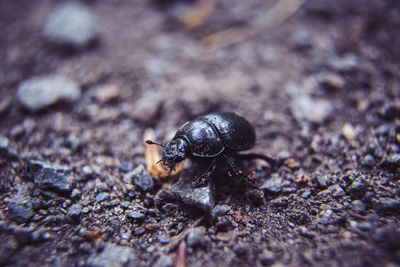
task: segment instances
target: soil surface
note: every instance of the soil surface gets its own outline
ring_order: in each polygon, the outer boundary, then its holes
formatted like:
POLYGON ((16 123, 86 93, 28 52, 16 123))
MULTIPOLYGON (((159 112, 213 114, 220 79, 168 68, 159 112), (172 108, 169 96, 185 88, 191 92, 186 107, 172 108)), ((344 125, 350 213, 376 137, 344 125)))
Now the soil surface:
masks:
MULTIPOLYGON (((181 21, 196 4, 189 1, 157 1, 87 0, 69 7, 79 18, 69 18, 58 9, 64 1, 0 1, 0 195, 0 264, 16 266, 178 266, 183 260, 189 266, 394 266, 400 265, 400 193, 399 180, 400 158, 400 6, 397 0, 307 1, 291 16, 272 28, 266 26, 276 1, 259 1, 219 0, 203 24, 189 31, 181 21), (232 111, 244 117, 254 126, 257 136, 256 145, 251 151, 270 155, 279 161, 275 167, 260 160, 238 163, 260 189, 254 188, 233 175, 224 164, 219 164, 212 178, 210 193, 215 203, 208 203, 208 208, 185 201, 171 191, 171 185, 180 177, 166 181, 149 175, 146 166, 143 135, 147 129, 153 129, 158 142, 167 142, 182 124, 198 116, 217 111, 232 111), (229 29, 242 29, 239 34, 262 28, 255 34, 245 35, 240 42, 234 42, 222 47, 205 47, 203 37, 229 29), (64 25, 81 26, 62 35, 64 25)), ((186 191, 188 199, 197 197, 186 191)), ((189 165, 187 169, 193 172, 197 168, 189 165)))

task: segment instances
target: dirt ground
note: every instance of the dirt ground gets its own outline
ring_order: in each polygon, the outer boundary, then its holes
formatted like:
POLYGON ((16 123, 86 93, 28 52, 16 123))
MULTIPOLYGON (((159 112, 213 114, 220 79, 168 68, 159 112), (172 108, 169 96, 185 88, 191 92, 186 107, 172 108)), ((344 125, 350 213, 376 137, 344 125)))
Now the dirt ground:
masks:
MULTIPOLYGON (((49 16, 63 1, 0 1, 0 179, 0 264, 15 266, 178 266, 182 260, 191 266, 400 266, 400 189, 399 185, 400 151, 400 4, 397 0, 307 1, 278 25, 268 27, 276 1, 217 0, 214 9, 199 28, 187 29, 182 19, 196 5, 192 2, 160 0, 156 1, 88 0, 80 2, 97 18, 95 36, 83 45, 51 40, 44 32, 49 16), (252 122, 257 134, 256 145, 251 151, 267 154, 282 162, 275 169, 259 160, 242 163, 243 171, 252 174, 261 190, 253 188, 227 173, 226 166, 219 166, 213 177, 215 184, 215 208, 207 212, 195 206, 186 204, 168 189, 174 181, 165 182, 147 173, 143 137, 146 129, 153 129, 158 141, 168 142, 182 123, 201 115, 218 111, 232 111, 252 122), (59 89, 64 96, 37 107, 28 106, 26 101, 40 105, 45 97, 20 93, 24 81, 55 74, 61 75, 74 82, 80 93, 73 95, 67 89, 59 89), (203 38, 228 29, 239 30, 212 43, 203 38), (147 187, 140 182, 150 180, 151 185, 147 187)), ((71 83, 61 81, 61 88, 71 83)), ((33 84, 24 83, 29 90, 33 84)))

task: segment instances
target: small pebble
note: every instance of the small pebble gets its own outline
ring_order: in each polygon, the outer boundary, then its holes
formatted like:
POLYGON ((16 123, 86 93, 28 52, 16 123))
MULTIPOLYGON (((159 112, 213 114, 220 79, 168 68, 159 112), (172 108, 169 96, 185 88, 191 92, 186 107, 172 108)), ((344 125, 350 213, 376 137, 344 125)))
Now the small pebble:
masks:
POLYGON ((127 173, 123 176, 123 181, 128 184, 134 183, 137 186, 142 190, 144 191, 148 191, 152 189, 153 187, 153 182, 152 178, 148 172, 143 165, 139 165, 139 166, 134 169, 134 170, 127 173))
POLYGON ((164 245, 170 243, 170 239, 169 235, 168 235, 164 233, 160 233, 157 238, 157 239, 160 243, 164 245))
POLYGON ((133 248, 129 247, 116 245, 117 244, 106 243, 103 248, 99 253, 92 253, 88 258, 85 266, 107 267, 114 266, 126 266, 129 262, 133 260, 137 257, 137 253, 133 248))
POLYGON ((205 237, 206 230, 205 227, 197 227, 189 231, 186 240, 187 246, 192 248, 200 245, 204 241, 205 237))
POLYGON ((311 46, 311 42, 310 33, 306 30, 300 30, 296 31, 292 34, 291 41, 294 48, 298 50, 303 50, 310 47, 311 46))
POLYGON ((146 216, 142 213, 130 210, 126 210, 125 213, 125 215, 129 218, 133 220, 140 220, 144 218, 146 216))
POLYGON ((347 123, 345 123, 342 127, 342 135, 349 141, 353 140, 356 137, 357 133, 355 129, 351 124, 347 123))
POLYGON ((37 76, 21 82, 18 87, 17 92, 18 101, 26 108, 33 112, 34 112, 49 106, 61 100, 70 101, 70 102, 78 100, 81 95, 80 87, 75 82, 64 76, 60 75, 48 75, 46 76, 37 76))
POLYGON ((44 162, 32 160, 28 162, 29 169, 29 173, 33 176, 34 180, 41 189, 49 190, 53 190, 57 191, 61 193, 68 193, 72 190, 72 186, 74 182, 75 178, 70 168, 65 166, 61 166, 54 164, 49 164, 44 162))
POLYGON ((212 217, 215 218, 222 216, 228 213, 231 209, 232 208, 228 205, 217 205, 212 209, 211 214, 212 217))
POLYGON ((82 206, 79 204, 75 204, 71 206, 68 210, 68 216, 75 218, 78 218, 80 215, 82 210, 82 206))
POLYGON ((100 202, 109 198, 110 197, 110 193, 106 192, 103 192, 99 193, 96 195, 95 200, 96 202, 100 202))
POLYGON ((68 2, 60 5, 49 15, 43 27, 43 35, 48 41, 74 48, 82 48, 88 45, 98 37, 99 33, 99 29, 97 19, 96 17, 89 8, 77 2, 68 2))
POLYGON ((146 231, 147 230, 143 227, 137 227, 139 228, 135 228, 134 233, 136 236, 140 236, 144 234, 146 231))
POLYGON ((97 101, 101 103, 104 103, 109 102, 116 99, 120 96, 120 87, 116 85, 110 84, 106 85, 97 86, 95 89, 95 93, 94 95, 97 101))
POLYGON ((132 167, 132 163, 128 162, 122 162, 119 166, 118 164, 118 169, 123 172, 127 172, 131 171, 133 166, 132 167))
POLYGON ((161 255, 153 265, 153 267, 172 267, 174 266, 173 262, 174 262, 172 258, 168 256, 164 255, 161 255))
POLYGON ((375 162, 374 158, 371 154, 367 154, 363 159, 362 161, 362 165, 365 167, 369 167, 369 168, 373 167, 375 162))
POLYGON ((32 204, 29 198, 25 197, 20 196, 22 195, 18 195, 9 200, 7 204, 12 220, 13 219, 19 223, 25 223, 29 221, 35 214, 33 210, 32 204))
POLYGON ((265 248, 259 256, 259 260, 262 265, 267 266, 271 265, 275 260, 275 256, 273 252, 269 250, 266 249, 265 248))
POLYGON ((351 71, 357 68, 359 64, 358 59, 355 54, 348 54, 341 57, 337 56, 332 56, 329 61, 329 65, 333 68, 340 71, 351 71))
POLYGON ((352 205, 355 212, 358 213, 362 214, 363 213, 366 211, 366 205, 360 200, 356 200, 352 202, 352 205))
POLYGON ((288 185, 291 184, 287 181, 284 181, 281 177, 277 176, 273 176, 264 183, 260 188, 265 191, 271 193, 279 193, 282 189, 283 187, 288 185))
POLYGON ((400 211, 400 201, 399 199, 387 198, 383 198, 379 200, 378 207, 378 211, 382 213, 399 213, 400 211))
POLYGON ((296 119, 300 122, 307 121, 318 124, 322 123, 328 119, 332 114, 334 110, 332 103, 327 100, 314 98, 307 96, 297 96, 293 98, 291 105, 291 109, 292 113, 296 119))

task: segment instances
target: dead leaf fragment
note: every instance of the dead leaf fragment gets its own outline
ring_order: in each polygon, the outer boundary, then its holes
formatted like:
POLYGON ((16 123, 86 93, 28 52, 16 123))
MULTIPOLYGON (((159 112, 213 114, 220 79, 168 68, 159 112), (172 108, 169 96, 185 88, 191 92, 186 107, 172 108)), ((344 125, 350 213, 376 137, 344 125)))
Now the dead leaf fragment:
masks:
MULTIPOLYGON (((152 176, 160 178, 166 178, 168 173, 168 168, 163 166, 161 162, 160 163, 161 158, 161 154, 160 154, 158 146, 145 143, 145 158, 147 169, 147 170, 152 176)), ((146 129, 143 136, 144 141, 149 140, 156 141, 154 130, 150 129, 146 129)), ((182 167, 180 163, 175 166, 175 170, 172 171, 171 176, 173 176, 177 174, 181 171, 182 167)))

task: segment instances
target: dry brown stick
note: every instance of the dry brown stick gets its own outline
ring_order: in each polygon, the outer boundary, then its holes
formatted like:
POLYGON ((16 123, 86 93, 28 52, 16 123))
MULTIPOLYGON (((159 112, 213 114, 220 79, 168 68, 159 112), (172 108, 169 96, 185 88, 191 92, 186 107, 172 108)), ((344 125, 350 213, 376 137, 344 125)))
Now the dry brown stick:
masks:
POLYGON ((174 267, 186 267, 186 260, 187 256, 186 251, 186 244, 184 240, 182 240, 179 245, 178 248, 176 257, 174 265, 174 267))
POLYGON ((279 0, 266 14, 266 21, 260 25, 235 27, 219 32, 209 35, 203 38, 203 43, 208 49, 215 50, 234 44, 242 42, 260 33, 272 28, 276 27, 284 22, 288 18, 291 16, 304 4, 305 0, 279 0))

